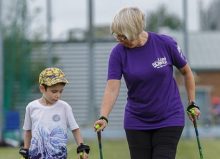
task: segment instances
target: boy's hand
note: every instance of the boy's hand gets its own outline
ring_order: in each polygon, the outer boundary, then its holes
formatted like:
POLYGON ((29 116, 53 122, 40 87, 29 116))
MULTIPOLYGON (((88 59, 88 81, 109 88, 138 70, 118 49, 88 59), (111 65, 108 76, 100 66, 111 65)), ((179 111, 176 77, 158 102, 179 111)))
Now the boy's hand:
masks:
POLYGON ((88 154, 84 152, 82 152, 78 154, 78 159, 88 159, 88 154))
POLYGON ((20 156, 21 155, 26 159, 28 159, 28 153, 29 155, 28 150, 29 149, 26 149, 22 147, 21 147, 19 151, 20 156))
POLYGON ((88 155, 90 150, 90 147, 87 145, 82 143, 77 147, 77 151, 78 157, 80 159, 88 159, 88 155))

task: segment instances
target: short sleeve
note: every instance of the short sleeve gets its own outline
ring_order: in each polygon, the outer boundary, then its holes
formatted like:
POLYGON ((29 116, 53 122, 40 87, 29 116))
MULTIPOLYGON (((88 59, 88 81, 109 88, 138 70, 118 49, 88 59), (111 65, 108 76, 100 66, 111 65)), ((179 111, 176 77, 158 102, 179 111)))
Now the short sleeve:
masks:
POLYGON ((67 105, 66 113, 67 121, 67 125, 70 130, 74 130, 78 128, 79 128, 79 127, 75 119, 73 114, 72 107, 69 105, 67 105))
POLYGON ((27 105, 26 109, 24 122, 23 129, 26 130, 31 130, 32 128, 32 124, 30 114, 30 107, 28 106, 27 105))
POLYGON ((107 79, 109 80, 111 79, 115 79, 120 80, 122 76, 122 64, 119 50, 118 50, 116 46, 112 51, 109 58, 108 69, 108 75, 107 79))
POLYGON ((179 69, 183 67, 187 64, 187 60, 185 56, 182 51, 182 50, 175 40, 172 38, 170 38, 169 43, 169 51, 171 56, 172 64, 178 68, 179 69))

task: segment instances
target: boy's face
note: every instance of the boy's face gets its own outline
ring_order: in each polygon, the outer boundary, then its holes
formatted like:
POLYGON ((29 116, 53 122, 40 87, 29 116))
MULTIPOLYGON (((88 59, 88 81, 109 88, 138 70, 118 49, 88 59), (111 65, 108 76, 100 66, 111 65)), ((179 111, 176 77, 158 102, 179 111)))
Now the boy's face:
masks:
POLYGON ((60 99, 65 85, 60 83, 57 84, 49 87, 48 86, 45 90, 45 87, 42 85, 40 85, 40 90, 43 95, 43 97, 46 101, 47 103, 51 105, 58 101, 60 99))

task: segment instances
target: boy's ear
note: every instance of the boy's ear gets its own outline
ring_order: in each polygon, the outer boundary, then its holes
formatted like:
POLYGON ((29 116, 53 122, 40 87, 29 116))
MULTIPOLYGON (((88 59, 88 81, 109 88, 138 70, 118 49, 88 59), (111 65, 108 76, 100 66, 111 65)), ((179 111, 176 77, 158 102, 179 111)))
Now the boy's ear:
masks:
POLYGON ((39 85, 39 89, 41 93, 44 93, 46 91, 44 86, 43 85, 39 85))

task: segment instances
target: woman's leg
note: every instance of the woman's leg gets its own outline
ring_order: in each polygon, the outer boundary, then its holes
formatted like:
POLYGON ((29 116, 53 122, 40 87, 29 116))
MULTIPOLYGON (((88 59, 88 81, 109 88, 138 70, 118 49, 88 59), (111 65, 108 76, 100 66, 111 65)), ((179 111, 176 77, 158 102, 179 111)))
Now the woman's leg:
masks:
POLYGON ((131 130, 125 130, 127 139, 130 152, 131 159, 152 159, 152 154, 151 137, 151 131, 132 130, 131 130))
POLYGON ((168 127, 155 130, 154 131, 152 138, 153 151, 152 158, 153 159, 175 159, 177 146, 181 135, 182 133, 183 127, 179 127, 175 126, 176 127, 168 127))

